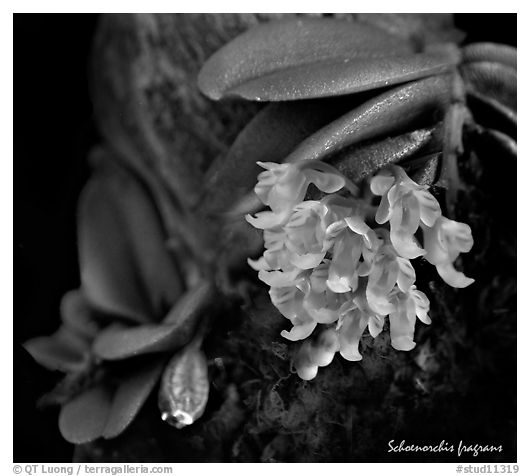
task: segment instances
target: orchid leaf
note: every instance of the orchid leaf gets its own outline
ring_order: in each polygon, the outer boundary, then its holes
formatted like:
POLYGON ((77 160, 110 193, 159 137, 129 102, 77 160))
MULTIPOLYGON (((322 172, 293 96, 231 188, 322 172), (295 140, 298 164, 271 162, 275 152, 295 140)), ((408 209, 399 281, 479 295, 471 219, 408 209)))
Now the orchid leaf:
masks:
POLYGON ((327 100, 316 100, 271 104, 258 113, 241 132, 227 154, 214 163, 208 172, 208 176, 205 188, 208 191, 201 204, 212 212, 225 211, 234 203, 251 191, 255 184, 257 174, 263 170, 255 162, 281 162, 303 140, 356 105, 358 101, 331 99, 327 100))
POLYGON ((117 360, 148 353, 162 352, 180 348, 191 340, 204 311, 207 306, 211 306, 214 293, 212 286, 208 283, 202 283, 188 292, 178 301, 163 323, 156 325, 141 325, 128 328, 116 325, 109 327, 99 334, 94 343, 93 350, 98 357, 107 360, 117 360))
POLYGON ((108 418, 103 434, 104 439, 114 438, 124 431, 136 416, 158 380, 163 368, 163 359, 157 359, 157 360, 144 363, 139 366, 135 366, 120 382, 113 399, 108 418))
POLYGON ((497 63, 484 61, 461 65, 461 71, 462 75, 469 87, 478 92, 497 101, 515 111, 517 111, 517 73, 516 69, 497 63))
POLYGON ((350 145, 381 136, 404 131, 416 124, 418 120, 428 115, 431 119, 435 118, 434 113, 445 108, 449 104, 451 88, 450 77, 444 75, 424 79, 395 88, 379 95, 324 127, 301 143, 289 156, 285 161, 290 162, 312 159, 320 160, 350 145))
POLYGON ((418 184, 423 185, 432 186, 436 181, 438 177, 441 159, 441 153, 435 153, 422 158, 418 159, 423 161, 422 165, 410 175, 412 180, 418 184))
POLYGON ((88 338, 92 338, 97 334, 99 327, 94 318, 94 313, 90 305, 81 290, 78 289, 67 292, 63 297, 61 301, 60 308, 61 318, 64 324, 78 333, 88 338))
POLYGON ((513 110, 493 98, 492 98, 471 89, 467 91, 467 105, 476 121, 483 127, 488 128, 495 129, 507 135, 513 139, 517 139, 517 113, 513 110))
POLYGON ((413 155, 428 144, 433 137, 433 128, 421 129, 408 133, 384 139, 380 141, 347 148, 330 158, 329 163, 335 167, 348 178, 355 182, 359 181, 373 174, 379 169, 387 164, 399 162, 413 155))
POLYGON ((167 351, 184 344, 193 337, 188 333, 184 334, 177 324, 155 324, 151 325, 147 324, 128 328, 121 326, 111 326, 98 335, 94 343, 93 352, 99 357, 106 360, 117 360, 131 357, 147 353, 167 351))
POLYGON ((82 444, 95 440, 103 435, 109 415, 112 399, 112 393, 103 386, 96 386, 82 393, 61 407, 59 418, 59 428, 62 435, 67 441, 76 444, 82 444))
POLYGON ((258 26, 237 37, 214 54, 202 68, 198 80, 201 91, 212 99, 220 99, 232 90, 250 81, 278 71, 333 59, 346 60, 403 55, 412 52, 411 43, 372 26, 329 18, 300 18, 267 23, 258 26))
POLYGON ((485 61, 503 64, 512 68, 517 69, 517 49, 508 45, 484 42, 473 43, 462 48, 463 62, 480 62, 485 61))
POLYGON ((156 209, 148 194, 134 178, 112 164, 100 164, 105 168, 100 168, 85 189, 80 200, 79 245, 81 280, 86 297, 96 309, 125 317, 137 322, 146 322, 160 318, 180 294, 181 284, 166 246, 166 238, 156 209))
MULTIPOLYGON (((332 158, 348 147, 362 142, 405 132, 421 123, 423 127, 440 119, 443 111, 450 102, 451 82, 449 75, 444 75, 424 79, 398 87, 369 99, 320 129, 305 139, 286 157, 281 161, 292 162, 310 159, 325 160, 332 158)), ((256 201, 254 192, 250 192, 232 208, 231 213, 235 216, 258 211, 261 207, 256 201)), ((250 233, 243 229, 247 241, 252 242, 250 233)))
POLYGON ((50 370, 56 370, 65 372, 78 370, 83 367, 87 359, 87 355, 88 345, 83 338, 64 326, 61 326, 57 332, 50 336, 37 337, 29 340, 24 344, 25 348, 39 364, 50 370))
POLYGON ((450 71, 456 64, 459 55, 449 52, 445 54, 433 53, 416 54, 405 56, 394 56, 382 58, 375 58, 335 59, 311 63, 279 70, 242 83, 226 91, 225 96, 237 96, 245 99, 259 101, 282 101, 345 95, 402 83, 450 71))

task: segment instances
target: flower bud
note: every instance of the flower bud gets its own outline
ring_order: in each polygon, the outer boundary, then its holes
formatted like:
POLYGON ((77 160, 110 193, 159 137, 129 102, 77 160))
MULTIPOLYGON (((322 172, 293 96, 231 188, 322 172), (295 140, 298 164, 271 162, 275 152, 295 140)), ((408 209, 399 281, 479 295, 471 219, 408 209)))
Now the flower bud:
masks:
POLYGON ((333 328, 327 329, 319 335, 315 343, 312 347, 310 356, 313 362, 320 367, 329 365, 332 361, 336 352, 339 348, 339 339, 337 333, 333 328))
POLYGON ((315 378, 318 372, 318 367, 319 366, 315 365, 313 366, 303 367, 297 369, 297 373, 300 378, 304 380, 311 380, 315 378))

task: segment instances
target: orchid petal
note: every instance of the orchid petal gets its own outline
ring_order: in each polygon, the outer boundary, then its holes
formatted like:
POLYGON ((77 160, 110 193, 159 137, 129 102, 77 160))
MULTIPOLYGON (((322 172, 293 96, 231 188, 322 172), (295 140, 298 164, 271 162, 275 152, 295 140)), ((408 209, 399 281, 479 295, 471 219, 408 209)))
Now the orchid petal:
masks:
POLYGON ((381 199, 381 201, 375 215, 375 221, 379 224, 384 224, 390 219, 391 213, 390 203, 389 203, 387 194, 384 194, 381 199))
POLYGON ((325 257, 326 253, 315 253, 314 254, 310 253, 303 255, 291 255, 290 260, 293 265, 301 269, 312 269, 319 265, 324 257, 325 257))
POLYGON ((310 278, 311 287, 315 292, 319 293, 323 293, 326 289, 326 281, 328 276, 329 268, 329 261, 327 260, 324 262, 317 266, 313 271, 310 278))
POLYGON ((368 322, 368 328, 370 333, 373 338, 376 338, 381 332, 383 328, 384 324, 384 318, 381 316, 370 316, 368 322))
POLYGON ((341 175, 333 173, 322 172, 315 170, 306 170, 304 172, 309 184, 312 183, 320 190, 326 193, 334 193, 344 187, 345 183, 345 179, 341 175))
POLYGON ((267 271, 271 271, 271 267, 263 255, 259 259, 255 260, 248 258, 247 261, 250 267, 257 271, 261 271, 262 270, 267 271))
POLYGON ((375 195, 382 196, 388 193, 388 192, 395 182, 395 178, 391 175, 383 175, 383 171, 381 173, 373 177, 370 184, 370 189, 375 195))
POLYGON ((339 330, 340 355, 348 361, 358 361, 363 359, 359 351, 359 343, 367 324, 368 319, 360 312, 359 311, 348 314, 344 319, 343 324, 339 330))
POLYGON ((291 286, 295 284, 298 276, 301 270, 295 269, 290 271, 275 271, 277 270, 270 271, 260 270, 258 274, 258 278, 263 282, 267 284, 272 287, 278 288, 282 288, 291 286))
POLYGON ((393 211, 390 221, 390 238, 397 252, 402 256, 406 258, 412 259, 425 254, 425 251, 419 247, 413 235, 417 231, 420 220, 420 209, 418 201, 411 195, 403 197, 401 201, 401 206, 396 206, 393 211))
POLYGON ((462 272, 457 271, 452 263, 443 263, 436 266, 437 271, 440 276, 446 283, 455 288, 464 288, 472 284, 475 280, 471 278, 466 277, 462 272))
POLYGON ((399 272, 399 267, 396 261, 385 261, 384 265, 380 264, 374 268, 373 272, 369 275, 366 293, 366 296, 368 303, 373 310, 379 314, 385 315, 393 311, 394 307, 389 300, 389 294, 396 284, 399 272))
POLYGON ((394 349, 402 351, 411 351, 416 345, 413 340, 414 336, 415 316, 411 320, 407 312, 407 305, 403 303, 398 306, 396 312, 390 313, 389 320, 390 318, 390 328, 391 344, 394 349))
POLYGON ((440 206, 438 202, 433 195, 426 190, 417 190, 414 194, 418 201, 420 206, 420 213, 421 221, 426 225, 431 227, 441 215, 441 211, 440 206))
POLYGON ((397 257, 396 260, 399 266, 399 273, 397 278, 397 282, 398 286, 403 292, 407 292, 416 280, 416 276, 415 271, 412 265, 408 259, 397 257))
POLYGON ((329 275, 327 283, 329 289, 335 292, 346 292, 355 289, 357 284, 357 276, 355 271, 361 254, 361 247, 357 239, 349 233, 342 236, 335 244, 333 257, 329 269, 329 275))
POLYGON ((281 332, 281 336, 287 339, 292 341, 296 341, 304 339, 310 336, 313 331, 317 325, 317 321, 310 321, 300 324, 294 325, 290 331, 282 330, 281 332))
POLYGON ((431 320, 428 314, 429 309, 430 305, 429 301, 426 295, 422 292, 418 290, 414 289, 409 292, 415 304, 417 317, 425 324, 430 324, 431 320))
POLYGON ((269 294, 273 304, 280 312, 283 316, 292 321, 298 319, 301 313, 306 313, 302 306, 302 293, 294 286, 292 287, 287 287, 279 288, 271 287, 269 294))
POLYGON ((279 226, 283 224, 287 221, 289 217, 289 213, 286 212, 282 213, 276 213, 269 211, 261 211, 263 212, 256 213, 255 216, 248 214, 245 217, 246 221, 256 228, 261 229, 268 229, 273 228, 279 226))

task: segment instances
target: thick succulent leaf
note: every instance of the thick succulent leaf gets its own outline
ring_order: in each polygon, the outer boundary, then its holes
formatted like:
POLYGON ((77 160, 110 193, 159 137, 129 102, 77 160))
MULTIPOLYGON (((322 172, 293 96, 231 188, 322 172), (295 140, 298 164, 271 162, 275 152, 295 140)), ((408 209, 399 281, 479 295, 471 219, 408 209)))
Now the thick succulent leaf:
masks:
POLYGON ((517 112, 517 73, 515 69, 498 63, 486 62, 475 62, 468 64, 462 65, 461 72, 467 86, 480 93, 496 100, 517 112))
POLYGON ((50 336, 42 336, 31 339, 24 343, 25 348, 40 365, 50 370, 56 370, 64 372, 73 371, 83 368, 87 361, 89 346, 86 336, 74 329, 63 324, 55 333, 50 336))
POLYGON ((99 327, 95 319, 94 312, 81 289, 73 290, 66 293, 61 300, 60 309, 61 318, 65 326, 69 327, 87 338, 92 338, 97 334, 99 327))
POLYGON ((93 352, 99 357, 106 360, 117 360, 148 353, 162 352, 180 348, 191 340, 206 308, 212 305, 214 294, 213 287, 208 283, 201 283, 181 298, 170 312, 163 323, 156 325, 143 325, 127 328, 120 326, 111 326, 98 335, 94 343, 93 352))
POLYGON ((440 153, 434 154, 425 158, 425 162, 420 168, 410 175, 413 181, 420 185, 424 185, 431 186, 434 184, 438 177, 440 165, 441 159, 440 161, 441 154, 440 153))
POLYGON ((101 333, 96 339, 94 343, 93 351, 98 357, 108 360, 117 360, 147 353, 167 351, 184 344, 192 338, 191 333, 182 331, 177 324, 155 324, 151 325, 147 324, 129 328, 125 328, 121 326, 111 326, 101 333))
POLYGON ((59 428, 62 435, 69 442, 76 444, 83 444, 94 440, 102 436, 107 422, 111 406, 112 398, 112 394, 109 390, 102 386, 96 386, 82 393, 64 405, 61 409, 59 417, 59 428))
MULTIPOLYGON (((330 123, 305 139, 284 161, 292 162, 310 159, 327 160, 349 146, 365 141, 401 133, 413 127, 429 125, 440 119, 443 111, 450 102, 451 92, 451 81, 448 75, 428 78, 393 89, 364 102, 349 112, 330 123)), ((231 211, 235 215, 254 213, 263 207, 256 201, 255 193, 250 192, 237 203, 231 211)), ((250 238, 249 231, 244 235, 250 238)), ((256 177, 251 177, 253 184, 256 177)))
MULTIPOLYGON (((256 182, 256 177, 262 170, 255 162, 282 162, 289 153, 303 140, 334 119, 347 112, 349 107, 354 107, 355 102, 351 99, 345 100, 331 99, 327 100, 316 100, 287 103, 270 104, 257 114, 238 136, 228 153, 213 164, 208 173, 205 189, 207 193, 201 203, 201 209, 213 212, 223 212, 252 190, 256 182)), ((253 193, 253 198, 257 199, 253 193)))
POLYGON ((345 95, 402 83, 449 71, 456 65, 459 56, 453 50, 446 53, 435 53, 413 54, 406 56, 392 56, 380 58, 372 58, 336 59, 316 62, 279 70, 263 76, 245 82, 225 92, 225 96, 237 96, 245 99, 259 101, 281 101, 345 95))
POLYGON ((413 155, 417 152, 422 149, 430 142, 433 135, 434 128, 421 129, 408 133, 384 139, 377 142, 350 147, 343 150, 329 159, 329 163, 335 167, 349 179, 355 182, 363 179, 373 174, 379 169, 387 164, 399 162, 413 155))
POLYGON ((181 284, 166 246, 166 238, 156 210, 146 190, 131 176, 112 164, 102 164, 105 168, 98 170, 83 192, 80 202, 79 217, 79 250, 82 286, 87 299, 97 309, 141 322, 159 319, 180 294, 181 284))
POLYGON ((212 99, 220 99, 228 91, 240 85, 273 72, 307 64, 333 59, 346 59, 380 57, 388 57, 413 52, 410 43, 372 26, 328 18, 305 18, 284 20, 260 25, 239 36, 215 53, 202 68, 198 80, 201 91, 212 99))
POLYGON ((104 430, 102 436, 107 439, 116 437, 125 430, 136 416, 151 392, 159 378, 163 367, 163 359, 156 359, 156 360, 143 363, 129 371, 128 375, 123 376, 115 393, 104 430))
POLYGON ((483 61, 499 63, 517 69, 517 49, 512 46, 494 43, 483 42, 479 43, 475 43, 465 46, 462 50, 463 62, 481 62, 483 61))
POLYGON ((450 77, 444 75, 424 79, 393 89, 379 95, 324 127, 301 143, 289 156, 285 161, 292 162, 316 159, 321 160, 350 145, 381 136, 403 131, 417 123, 420 119, 425 118, 426 122, 434 120, 436 111, 444 109, 450 101, 451 84, 450 77))

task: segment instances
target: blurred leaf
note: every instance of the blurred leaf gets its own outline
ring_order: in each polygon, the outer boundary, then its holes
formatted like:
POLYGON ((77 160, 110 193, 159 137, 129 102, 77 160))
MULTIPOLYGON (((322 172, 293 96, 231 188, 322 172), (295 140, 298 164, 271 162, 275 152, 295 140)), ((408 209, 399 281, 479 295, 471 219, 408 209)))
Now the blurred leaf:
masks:
POLYGON ((214 299, 216 296, 216 289, 210 281, 201 281, 182 296, 170 311, 163 322, 166 324, 173 323, 184 326, 191 322, 195 322, 200 318, 203 311, 214 304, 214 299))
POLYGON ((512 68, 517 69, 517 49, 511 46, 507 45, 492 43, 482 42, 480 43, 473 43, 464 47, 462 50, 463 60, 464 63, 471 62, 483 62, 481 61, 493 62, 503 64, 512 68))
POLYGON ((178 349, 190 341, 193 336, 206 308, 211 305, 215 293, 212 286, 208 283, 202 283, 188 292, 174 306, 163 323, 158 325, 143 325, 127 328, 118 325, 109 327, 99 334, 94 343, 93 352, 99 357, 106 360, 118 360, 142 354, 178 349))
POLYGON ((332 59, 352 59, 378 57, 388 57, 413 52, 408 42, 371 26, 328 18, 299 18, 267 23, 256 27, 237 37, 214 54, 202 68, 198 80, 201 91, 212 99, 219 99, 235 88, 253 79, 259 78, 276 71, 332 59))
POLYGON ((86 443, 102 436, 108 419, 111 406, 111 392, 102 386, 97 386, 86 391, 77 396, 62 407, 59 417, 59 428, 64 438, 71 443, 78 444, 86 443))
POLYGON ((504 105, 495 99, 482 94, 477 91, 471 89, 467 91, 467 105, 472 114, 475 121, 486 128, 495 129, 507 135, 513 139, 517 139, 517 113, 510 108, 504 105))
POLYGON ((88 344, 81 336, 77 335, 70 329, 61 326, 58 331, 50 336, 44 336, 33 338, 24 343, 25 348, 39 364, 50 370, 56 370, 64 372, 78 370, 82 368, 87 360, 88 348, 88 344))
POLYGON ((460 69, 467 86, 480 93, 499 102, 517 112, 517 73, 516 69, 498 63, 483 61, 462 65, 460 69))
POLYGON ((181 290, 181 284, 170 255, 166 247, 166 237, 156 209, 147 192, 134 178, 113 164, 108 163, 98 170, 82 193, 79 210, 79 250, 82 286, 87 298, 96 309, 128 318, 138 322, 145 322, 160 319, 177 298, 181 290))
POLYGON ((78 332, 80 334, 88 338, 92 338, 97 334, 99 327, 94 318, 94 313, 90 305, 81 290, 79 289, 67 292, 62 298, 60 306, 60 310, 61 318, 64 324, 78 332))
POLYGON ((357 100, 341 98, 335 99, 300 101, 288 103, 277 103, 268 105, 254 117, 250 123, 242 130, 227 154, 215 162, 209 170, 205 188, 208 192, 200 204, 209 211, 224 212, 254 187, 258 173, 263 170, 256 164, 257 161, 268 162, 282 162, 293 149, 303 140, 334 119, 347 112, 349 107, 356 105, 357 100))
POLYGON ((184 344, 191 339, 192 335, 189 333, 184 334, 178 324, 154 324, 152 325, 139 325, 134 327, 126 328, 122 326, 111 326, 99 334, 94 343, 93 352, 99 357, 106 360, 118 360, 147 353, 161 352, 170 350, 184 344))
POLYGON ((269 101, 280 101, 344 95, 398 84, 449 71, 457 62, 458 56, 455 52, 437 53, 411 54, 407 56, 393 56, 381 58, 373 58, 335 59, 311 63, 279 70, 238 85, 226 91, 224 96, 237 96, 248 100, 269 101))
POLYGON ((128 375, 124 376, 121 380, 114 396, 105 428, 103 432, 103 437, 108 439, 113 438, 123 432, 136 416, 158 380, 163 368, 163 359, 157 359, 157 360, 141 364, 130 370, 128 375))

